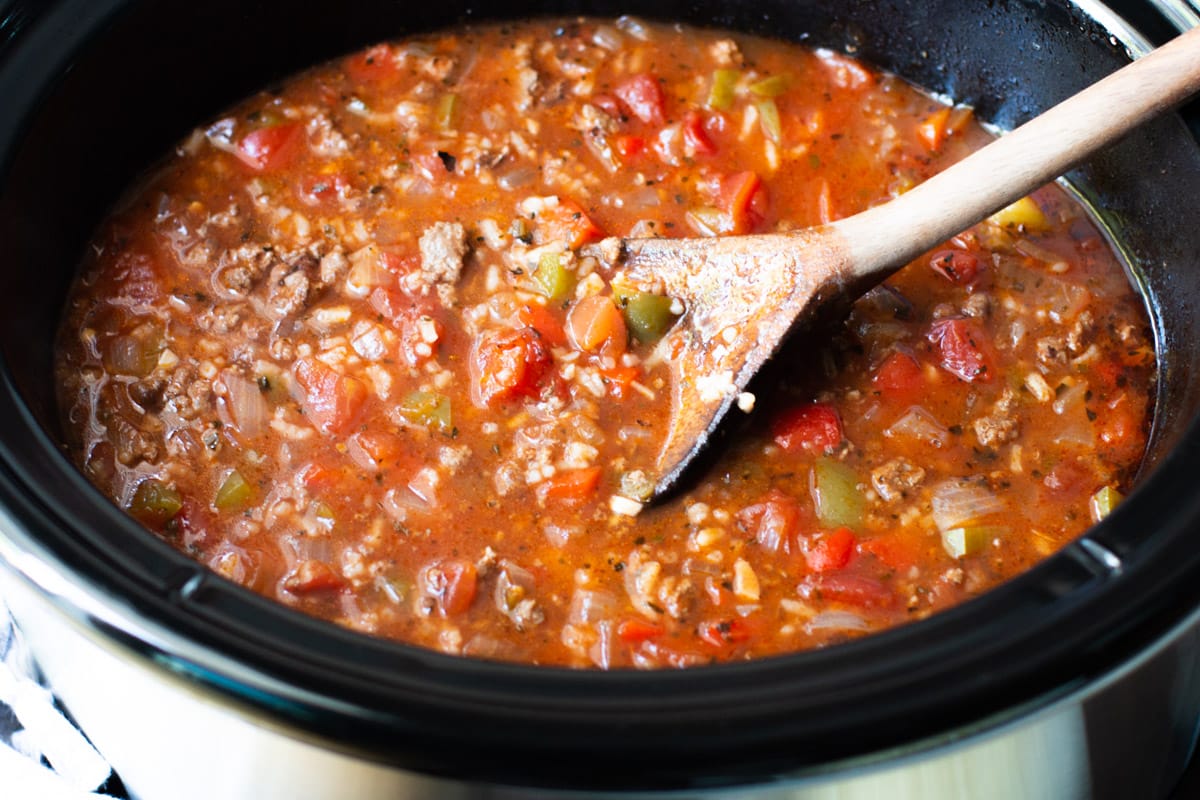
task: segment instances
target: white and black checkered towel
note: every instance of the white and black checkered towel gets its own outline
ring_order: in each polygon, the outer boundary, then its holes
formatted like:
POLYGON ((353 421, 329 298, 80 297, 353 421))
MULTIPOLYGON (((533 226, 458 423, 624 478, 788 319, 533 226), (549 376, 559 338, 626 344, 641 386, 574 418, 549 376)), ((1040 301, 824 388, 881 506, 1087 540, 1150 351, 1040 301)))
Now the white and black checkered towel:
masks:
POLYGON ((108 765, 80 731, 62 712, 51 693, 38 681, 38 671, 10 617, 7 607, 0 596, 0 797, 16 800, 111 800, 114 796, 105 792, 121 790, 108 765))

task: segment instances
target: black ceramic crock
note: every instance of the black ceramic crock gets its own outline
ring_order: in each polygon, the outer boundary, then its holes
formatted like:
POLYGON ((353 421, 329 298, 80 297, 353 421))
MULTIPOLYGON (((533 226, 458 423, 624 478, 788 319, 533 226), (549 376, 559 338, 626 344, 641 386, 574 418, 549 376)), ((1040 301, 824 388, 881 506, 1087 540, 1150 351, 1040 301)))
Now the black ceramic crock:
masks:
MULTIPOLYGON (((0 5, 0 502, 5 516, 0 550, 17 580, 37 591, 47 570, 92 600, 85 608, 47 590, 43 599, 122 657, 153 664, 237 714, 341 752, 400 769, 482 784, 592 790, 687 790, 754 785, 899 753, 1004 725, 1108 676, 1184 623, 1200 604, 1200 431, 1192 424, 1200 399, 1200 248, 1200 149, 1178 115, 1158 120, 1069 176, 1122 249, 1147 300, 1161 354, 1157 410, 1148 460, 1136 491, 1102 524, 1033 571, 965 605, 922 622, 823 651, 682 672, 578 672, 469 661, 372 639, 301 616, 218 578, 147 534, 104 500, 61 456, 50 351, 66 289, 91 231, 130 181, 192 128, 252 91, 309 65, 382 39, 452 24, 531 14, 637 14, 787 38, 845 51, 976 108, 981 118, 1008 129, 1129 61, 1125 47, 1077 4, 1028 0, 787 0, 664 2, 637 8, 610 2, 474 3, 455 0, 428 5, 386 0, 300 4, 278 0, 212 0, 174 3, 107 0, 30 0, 0 5)), ((1191 743, 1186 733, 1172 740, 1179 764, 1191 743)), ((1146 18, 1151 34, 1167 35, 1161 18, 1146 18)))

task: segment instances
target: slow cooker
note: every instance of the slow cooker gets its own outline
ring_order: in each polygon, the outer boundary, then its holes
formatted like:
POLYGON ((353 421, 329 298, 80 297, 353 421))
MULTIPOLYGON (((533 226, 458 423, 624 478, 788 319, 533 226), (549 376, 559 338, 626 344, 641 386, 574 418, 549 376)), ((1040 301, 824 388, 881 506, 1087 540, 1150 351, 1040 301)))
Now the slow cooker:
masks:
POLYGON ((1157 408, 1149 451, 1135 491, 1110 517, 1041 566, 971 602, 921 622, 828 649, 747 663, 675 672, 583 672, 463 660, 338 629, 262 599, 210 573, 145 532, 100 496, 60 453, 50 354, 64 294, 91 230, 134 177, 194 126, 250 91, 313 63, 375 41, 452 24, 531 14, 642 14, 789 38, 848 52, 964 103, 1000 129, 1013 127, 1200 18, 1184 1, 1112 4, 1139 24, 1092 0, 669 0, 646 8, 572 0, 527 4, 456 0, 427 6, 390 0, 301 4, 272 0, 153 2, 146 0, 19 0, 0 4, 0 281, 0 588, 62 701, 138 798, 355 798, 633 796, 760 798, 878 797, 1037 798, 1165 796, 1190 756, 1200 716, 1200 440, 1200 268, 1200 226, 1194 223, 1200 188, 1200 112, 1195 105, 1152 123, 1068 177, 1112 236, 1146 298, 1159 349, 1157 408))

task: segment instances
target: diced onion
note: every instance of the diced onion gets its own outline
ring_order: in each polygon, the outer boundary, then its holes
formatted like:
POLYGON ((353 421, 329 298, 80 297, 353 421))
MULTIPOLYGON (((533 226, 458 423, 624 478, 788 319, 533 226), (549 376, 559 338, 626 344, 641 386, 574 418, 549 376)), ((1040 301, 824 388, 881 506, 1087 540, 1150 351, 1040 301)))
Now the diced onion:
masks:
POLYGON ((600 25, 596 29, 593 35, 593 43, 609 51, 615 51, 620 48, 623 38, 619 30, 611 26, 605 25, 600 25))
POLYGON ((231 118, 226 118, 213 123, 204 133, 210 145, 221 151, 237 155, 237 146, 233 139, 236 122, 231 118))
POLYGON ((572 597, 569 610, 569 623, 577 625, 592 624, 612 617, 617 607, 617 598, 611 593, 577 588, 572 597))
POLYGON ((500 564, 500 569, 493 592, 493 599, 497 609, 506 614, 514 610, 518 602, 525 597, 536 585, 535 577, 531 572, 508 560, 503 560, 500 564))
POLYGON ((1095 428, 1087 414, 1086 401, 1088 386, 1084 381, 1067 388, 1054 400, 1053 407, 1062 420, 1054 429, 1053 436, 1056 443, 1076 444, 1090 448, 1095 446, 1095 428))
POLYGON ((876 287, 867 293, 855 303, 856 308, 881 319, 904 320, 910 320, 914 315, 914 304, 898 290, 885 284, 876 287))
POLYGON ((613 627, 609 621, 602 621, 596 625, 597 639, 588 649, 588 655, 594 665, 603 670, 608 670, 612 665, 612 658, 614 650, 613 633, 613 627))
POLYGON ((651 38, 648 30, 642 22, 636 18, 628 15, 623 15, 616 20, 616 27, 631 36, 642 41, 647 41, 651 38))
POLYGON ((426 514, 432 510, 432 506, 423 498, 414 493, 409 487, 398 487, 388 490, 383 496, 381 505, 390 518, 402 524, 408 521, 411 512, 426 514))
POLYGON ((581 535, 583 531, 578 526, 562 526, 550 523, 548 523, 543 527, 543 532, 549 542, 555 547, 562 548, 566 546, 572 538, 581 535))
POLYGON ((270 410, 266 399, 261 389, 253 382, 231 370, 226 370, 221 373, 221 380, 226 388, 226 401, 229 413, 233 423, 243 435, 249 437, 256 436, 264 430, 270 415, 270 410))
POLYGON ((333 557, 332 540, 325 536, 313 536, 299 533, 288 539, 299 561, 320 561, 326 563, 330 563, 333 557))
POLYGON ((512 645, 502 640, 487 636, 483 634, 478 634, 467 641, 462 648, 462 655, 475 658, 499 660, 504 659, 512 660, 514 649, 512 645))
POLYGON ((481 113, 481 121, 488 130, 494 131, 500 128, 504 123, 504 118, 503 114, 498 112, 492 108, 486 108, 481 113))
POLYGON ((623 443, 628 443, 647 442, 654 434, 645 427, 634 425, 630 426, 626 426, 618 430, 617 439, 623 443))
POLYGON ((497 184, 503 189, 507 191, 511 191, 522 188, 531 184, 536 175, 534 168, 526 166, 519 166, 497 177, 497 184))
POLYGON ((873 349, 877 348, 882 349, 890 344, 906 338, 910 333, 909 326, 902 323, 892 322, 878 322, 864 321, 856 324, 854 330, 860 340, 869 341, 873 349))
POLYGON ((357 435, 349 437, 345 442, 346 453, 356 465, 365 470, 372 472, 376 472, 381 469, 381 465, 371 454, 357 435))
POLYGON ((885 436, 892 437, 905 436, 915 438, 941 448, 948 441, 949 431, 932 414, 922 407, 918 406, 913 406, 884 432, 885 436))
MULTIPOLYGON (((637 212, 658 208, 662 205, 658 190, 653 186, 645 186, 623 195, 623 206, 627 209, 637 212)), ((646 236, 652 235, 652 230, 641 235, 646 236)))
POLYGON ((353 296, 361 298, 366 297, 374 287, 390 285, 395 276, 385 268, 383 254, 376 245, 370 244, 349 255, 350 269, 346 279, 346 290, 353 296))
POLYGON ((860 616, 849 611, 824 611, 816 615, 808 622, 807 627, 810 631, 821 630, 843 630, 864 631, 869 630, 869 624, 860 616))
POLYGON ((208 561, 210 567, 219 574, 237 583, 245 584, 248 574, 255 568, 252 559, 244 549, 226 542, 208 561))
POLYGON ((383 575, 377 575, 373 582, 374 586, 392 602, 399 605, 404 602, 408 592, 412 588, 402 581, 390 579, 383 575))
POLYGON ((1067 284, 1061 284, 1058 289, 1050 298, 1052 307, 1050 313, 1051 319, 1061 323, 1072 320, 1082 312, 1091 302, 1091 292, 1085 287, 1067 284))
POLYGON ((1014 243, 1015 249, 1025 255, 1048 264, 1053 264, 1063 260, 1061 255, 1038 244, 1026 238, 1018 238, 1014 243))
POLYGON ((159 358, 159 352, 150 350, 146 342, 134 335, 119 335, 107 340, 103 353, 104 364, 106 369, 116 374, 143 377, 152 372, 159 358))
POLYGON ((157 367, 160 357, 166 346, 162 328, 157 322, 147 320, 128 333, 111 337, 105 342, 101 353, 106 369, 121 374, 143 377, 150 374, 157 367))
POLYGON ((438 506, 436 491, 439 481, 439 476, 436 470, 427 467, 418 471, 416 475, 409 483, 408 487, 412 493, 430 507, 438 506))
POLYGON ((975 520, 1005 511, 1005 507, 1002 501, 988 489, 974 484, 956 481, 947 481, 934 487, 932 491, 933 518, 939 530, 944 532, 975 520))
POLYGON ((356 354, 368 361, 380 361, 387 355, 387 346, 383 336, 383 329, 379 326, 367 323, 355 329, 351 343, 356 354))
POLYGON ((1088 385, 1086 382, 1080 382, 1072 385, 1063 390, 1057 397, 1053 404, 1053 409, 1057 414, 1062 415, 1077 406, 1081 405, 1085 402, 1088 385))
POLYGON ((688 576, 695 575, 700 575, 720 578, 723 574, 723 570, 720 566, 713 564, 702 558, 688 558, 683 562, 681 570, 683 574, 688 576))
POLYGON ((1010 340, 1011 346, 1014 350, 1019 347, 1023 341, 1028 331, 1027 323, 1024 318, 1019 317, 1012 322, 1010 329, 1010 340))

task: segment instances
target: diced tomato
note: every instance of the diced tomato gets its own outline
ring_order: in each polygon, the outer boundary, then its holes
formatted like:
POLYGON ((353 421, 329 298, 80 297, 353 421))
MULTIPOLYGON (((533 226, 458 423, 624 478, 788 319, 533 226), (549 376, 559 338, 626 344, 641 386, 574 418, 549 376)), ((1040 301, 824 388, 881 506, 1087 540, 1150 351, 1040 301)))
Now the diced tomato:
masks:
POLYGON ((522 397, 535 397, 540 394, 544 381, 553 363, 552 354, 535 329, 528 327, 517 330, 487 333, 477 339, 471 355, 472 391, 476 404, 485 407, 522 397))
POLYGON ((1071 498, 1090 490, 1096 478, 1093 472, 1074 458, 1068 458, 1058 462, 1045 476, 1042 482, 1044 486, 1058 498, 1071 498))
POLYGON ((628 342, 628 331, 622 314, 610 297, 601 295, 589 295, 576 302, 568 312, 566 330, 572 343, 577 349, 588 352, 603 352, 608 355, 619 356, 625 352, 628 342))
POLYGON ((309 492, 315 492, 329 489, 336 485, 340 477, 340 470, 313 463, 309 463, 298 472, 298 479, 309 492))
POLYGON ((618 365, 601 371, 602 380, 608 386, 611 393, 616 399, 624 399, 628 396, 634 381, 640 376, 640 369, 636 366, 622 366, 618 365))
POLYGON ((386 433, 367 431, 360 431, 350 436, 346 442, 348 453, 363 469, 379 470, 395 463, 405 451, 399 438, 386 433))
POLYGON ((396 76, 399 71, 399 65, 390 46, 386 44, 380 44, 348 58, 345 63, 346 72, 352 80, 361 83, 380 82, 396 76))
POLYGON ((930 151, 939 151, 947 136, 951 109, 947 107, 934 112, 924 119, 917 127, 917 135, 930 151))
POLYGON ((559 472, 537 485, 536 492, 540 502, 544 504, 549 500, 554 500, 575 503, 586 500, 594 495, 603 471, 601 467, 597 466, 559 472))
POLYGON ((306 177, 301 181, 300 188, 302 196, 307 202, 315 204, 335 199, 349 186, 348 182, 341 174, 327 176, 319 175, 306 177))
POLYGON ((279 169, 287 165, 299 149, 302 127, 299 123, 284 123, 250 131, 238 143, 236 153, 239 159, 248 166, 257 171, 270 171, 279 169))
POLYGON ((414 303, 414 299, 409 295, 405 293, 377 287, 372 292, 368 299, 369 305, 389 323, 394 323, 399 320, 414 303))
POLYGON ((444 333, 444 327, 436 317, 431 316, 418 307, 413 307, 404 313, 394 322, 400 334, 400 356, 411 366, 419 366, 434 358, 437 353, 437 343, 444 333), (426 338, 434 338, 435 342, 429 342, 426 338))
POLYGON ((869 553, 894 570, 900 571, 909 569, 916 563, 918 554, 917 548, 907 539, 897 535, 886 534, 857 544, 857 550, 861 553, 869 553))
POLYGON ((990 345, 981 327, 972 320, 961 318, 941 320, 933 324, 927 338, 936 346, 942 368, 966 382, 991 381, 995 374, 995 359, 990 345))
POLYGON ((220 529, 211 509, 185 497, 178 512, 163 525, 164 530, 186 548, 198 547, 207 540, 209 531, 220 529))
POLYGON ((336 574, 330 566, 323 562, 315 560, 307 560, 300 563, 284 580, 284 588, 293 594, 306 595, 324 592, 336 592, 347 588, 348 584, 340 575, 336 574))
POLYGON ((638 643, 661 636, 665 631, 663 626, 638 618, 631 618, 623 621, 618 625, 617 634, 622 641, 629 643, 638 643))
MULTIPOLYGON (((420 256, 410 252, 398 252, 390 250, 386 250, 381 253, 382 264, 385 269, 399 276, 407 275, 419 269, 421 262, 420 256)), ((427 303, 421 313, 429 313, 434 307, 431 303, 427 303)))
POLYGON ((771 551, 777 551, 782 547, 786 550, 800 527, 803 515, 802 509, 797 500, 777 489, 772 489, 757 503, 744 508, 735 515, 739 525, 747 534, 752 535, 759 544, 771 551))
POLYGON ((320 430, 328 434, 343 434, 353 426, 368 397, 367 387, 358 379, 342 375, 331 367, 314 358, 301 358, 294 363, 293 371, 297 381, 305 393, 304 412, 320 430))
MULTIPOLYGON (((446 330, 431 299, 419 297, 377 286, 372 292, 368 300, 372 308, 382 316, 399 334, 399 355, 410 366, 419 366, 436 357, 439 343, 446 330)), ((412 257, 388 253, 382 255, 386 269, 403 274, 415 266, 412 262, 412 257)))
POLYGON ((525 325, 534 329, 541 337, 546 344, 552 347, 563 347, 567 345, 567 338, 564 328, 557 318, 545 307, 537 304, 530 303, 522 307, 518 313, 519 318, 525 325))
POLYGON ((473 602, 477 593, 477 570, 474 564, 463 559, 443 559, 427 566, 421 570, 419 578, 423 593, 433 599, 441 616, 451 616, 460 614, 468 610, 473 602))
POLYGON ((868 577, 842 572, 827 572, 805 576, 801 583, 801 591, 805 596, 816 595, 822 600, 835 602, 865 608, 888 608, 896 603, 896 595, 880 581, 868 577))
POLYGON ((1113 392, 1126 380, 1125 373, 1125 366, 1116 359, 1109 358, 1095 361, 1089 365, 1088 370, 1097 380, 1096 387, 1107 394, 1113 392))
POLYGON ((620 135, 613 138, 613 146, 617 154, 623 162, 628 162, 644 153, 646 149, 646 141, 644 137, 628 135, 620 135))
POLYGON ((579 204, 569 199, 561 199, 555 207, 546 209, 539 215, 536 233, 538 243, 543 243, 564 241, 570 249, 576 249, 587 243, 603 238, 603 232, 585 212, 579 204))
POLYGON ((974 254, 965 250, 948 249, 936 252, 931 257, 929 262, 932 269, 954 284, 959 285, 966 285, 971 283, 977 275, 979 270, 979 258, 974 254))
POLYGON ((840 416, 835 408, 829 404, 813 402, 788 409, 776 417, 772 425, 772 437, 776 444, 789 453, 804 451, 819 453, 827 452, 837 447, 843 440, 844 436, 840 416))
POLYGON ((754 635, 753 627, 743 618, 734 617, 730 619, 717 620, 702 622, 698 628, 698 633, 702 641, 714 647, 723 649, 733 645, 744 643, 752 639, 754 635))
POLYGON ((1134 458, 1140 455, 1144 449, 1146 436, 1138 415, 1126 397, 1122 395, 1100 412, 1098 433, 1102 448, 1113 458, 1121 460, 1134 458))
POLYGON ((753 172, 741 172, 722 178, 719 183, 718 192, 718 204, 721 210, 728 215, 732 223, 731 233, 742 234, 752 232, 764 219, 767 206, 766 191, 758 175, 753 172))
POLYGON ((430 152, 412 154, 411 159, 418 172, 427 179, 436 183, 448 177, 451 173, 446 162, 438 152, 430 152))
POLYGON ((628 111, 635 117, 645 123, 658 126, 665 122, 665 97, 659 81, 650 74, 639 74, 628 79, 616 87, 614 93, 628 111))
POLYGON ((130 249, 119 252, 112 273, 115 296, 112 300, 113 304, 138 310, 158 303, 164 292, 164 282, 160 276, 158 262, 153 256, 139 250, 130 249))
POLYGON ((682 124, 682 129, 685 146, 691 154, 706 155, 716 154, 717 149, 706 129, 706 118, 701 112, 693 110, 686 113, 682 124))
POLYGON ((854 554, 856 539, 854 534, 850 529, 842 527, 828 533, 818 538, 806 554, 806 558, 809 569, 815 572, 825 572, 845 568, 854 554))
POLYGON ((888 356, 880 365, 872 378, 872 385, 887 398, 907 401, 923 388, 925 381, 923 371, 914 357, 904 352, 897 351, 888 356))

